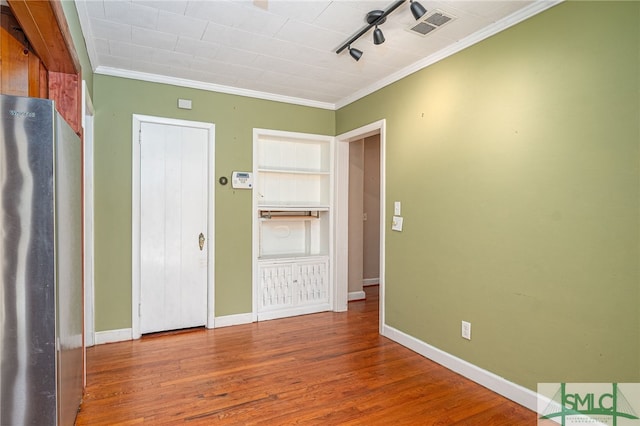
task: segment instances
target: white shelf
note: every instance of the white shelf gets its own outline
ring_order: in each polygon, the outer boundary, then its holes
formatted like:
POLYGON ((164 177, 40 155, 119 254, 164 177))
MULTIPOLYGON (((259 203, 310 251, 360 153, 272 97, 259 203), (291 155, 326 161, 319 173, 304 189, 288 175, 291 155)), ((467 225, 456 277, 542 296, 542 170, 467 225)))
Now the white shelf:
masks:
POLYGON ((260 217, 259 221, 308 221, 319 220, 319 218, 311 216, 301 215, 292 215, 288 216, 280 216, 264 217, 260 217))
POLYGON ((264 204, 259 204, 258 207, 259 210, 270 211, 310 211, 308 210, 317 211, 328 211, 330 206, 323 204, 317 204, 313 205, 306 203, 301 202, 290 204, 271 202, 264 204))
POLYGON ((287 212, 313 211, 329 211, 329 205, 299 205, 293 204, 289 205, 277 204, 258 204, 258 211, 265 211, 278 212, 282 211, 287 212))
POLYGON ((258 173, 280 173, 284 174, 315 175, 328 175, 331 173, 327 170, 298 169, 276 168, 257 168, 258 173))
MULTIPOLYGON (((259 220, 262 221, 295 221, 316 220, 320 220, 320 213, 317 216, 309 214, 287 214, 290 213, 299 213, 297 212, 285 212, 281 210, 275 211, 268 210, 270 211, 261 210, 259 220)), ((311 210, 305 210, 305 212, 311 212, 311 210)))
POLYGON ((319 259, 323 260, 328 259, 327 254, 311 255, 306 254, 302 254, 290 253, 291 254, 261 256, 258 259, 260 263, 278 264, 279 263, 289 263, 293 261, 299 262, 302 261, 313 261, 319 259))

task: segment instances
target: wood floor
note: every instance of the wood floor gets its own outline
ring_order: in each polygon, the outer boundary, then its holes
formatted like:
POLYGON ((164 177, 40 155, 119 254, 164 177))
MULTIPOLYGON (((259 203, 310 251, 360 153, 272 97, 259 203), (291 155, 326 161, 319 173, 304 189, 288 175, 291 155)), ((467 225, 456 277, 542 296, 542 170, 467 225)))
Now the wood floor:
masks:
POLYGON ((187 424, 192 425, 277 425, 300 424, 336 425, 536 425, 536 414, 434 363, 378 334, 378 287, 366 287, 367 301, 350 302, 348 313, 324 313, 210 330, 200 329, 186 332, 144 337, 140 340, 88 347, 88 384, 76 425, 150 424, 155 425, 187 424))

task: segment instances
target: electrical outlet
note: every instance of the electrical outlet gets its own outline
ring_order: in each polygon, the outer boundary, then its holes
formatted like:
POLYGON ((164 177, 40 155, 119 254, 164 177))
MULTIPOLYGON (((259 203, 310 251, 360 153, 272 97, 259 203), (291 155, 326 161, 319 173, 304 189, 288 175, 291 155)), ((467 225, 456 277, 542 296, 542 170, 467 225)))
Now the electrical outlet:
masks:
POLYGON ((462 321, 461 327, 461 331, 462 337, 466 339, 471 340, 471 324, 470 322, 462 321))

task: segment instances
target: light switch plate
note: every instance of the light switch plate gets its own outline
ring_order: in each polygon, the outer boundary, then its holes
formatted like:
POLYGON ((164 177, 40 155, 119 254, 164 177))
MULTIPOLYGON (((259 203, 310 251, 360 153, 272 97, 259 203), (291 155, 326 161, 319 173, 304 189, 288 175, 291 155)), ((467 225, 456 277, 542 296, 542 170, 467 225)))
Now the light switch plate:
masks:
POLYGON ((394 204, 394 215, 399 216, 401 215, 401 202, 399 201, 395 201, 394 204))
POLYGON ((399 216, 393 216, 392 223, 392 230, 401 232, 403 227, 403 217, 399 216))

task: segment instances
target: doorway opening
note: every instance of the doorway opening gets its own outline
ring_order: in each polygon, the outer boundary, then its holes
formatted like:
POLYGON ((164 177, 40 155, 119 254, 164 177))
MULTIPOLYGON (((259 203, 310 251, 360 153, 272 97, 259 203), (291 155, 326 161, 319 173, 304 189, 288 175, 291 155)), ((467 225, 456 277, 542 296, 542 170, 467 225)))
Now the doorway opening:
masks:
MULTIPOLYGON (((356 299, 360 296, 364 296, 363 284, 374 284, 376 276, 371 276, 365 282, 364 248, 360 254, 360 260, 357 253, 358 247, 363 248, 364 235, 364 223, 369 221, 372 200, 368 200, 367 212, 364 211, 364 194, 353 196, 349 191, 354 179, 361 179, 363 184, 356 183, 356 187, 364 188, 365 173, 351 168, 365 163, 365 142, 377 142, 379 149, 370 144, 367 148, 373 148, 377 151, 374 155, 378 160, 378 170, 377 177, 379 188, 377 192, 378 211, 372 217, 378 226, 377 239, 368 238, 368 251, 377 251, 377 283, 379 287, 379 328, 381 332, 384 321, 384 273, 385 257, 384 253, 385 195, 385 120, 381 120, 338 136, 336 147, 336 202, 335 253, 336 259, 334 272, 337 285, 336 298, 336 310, 347 310, 348 299, 356 299), (357 224, 356 229, 362 227, 361 235, 351 235, 353 223, 357 224), (350 156, 350 151, 355 152, 355 156, 361 156, 361 161, 355 157, 355 166, 351 163, 354 157, 350 156), (354 266, 350 268, 350 261, 354 261, 354 266), (357 148, 357 144, 362 144, 362 149, 357 148), (352 275, 351 282, 353 287, 350 288, 350 275, 352 275), (350 247, 355 254, 350 255, 350 247), (365 222, 364 213, 368 214, 365 222)), ((368 264, 366 275, 375 275, 371 270, 372 265, 368 264)), ((369 259, 376 258, 372 253, 367 253, 369 259)), ((373 166, 369 163, 369 169, 373 166)))
POLYGON ((380 135, 376 134, 349 143, 349 231, 348 300, 353 301, 366 298, 364 287, 379 284, 380 236, 380 135))

